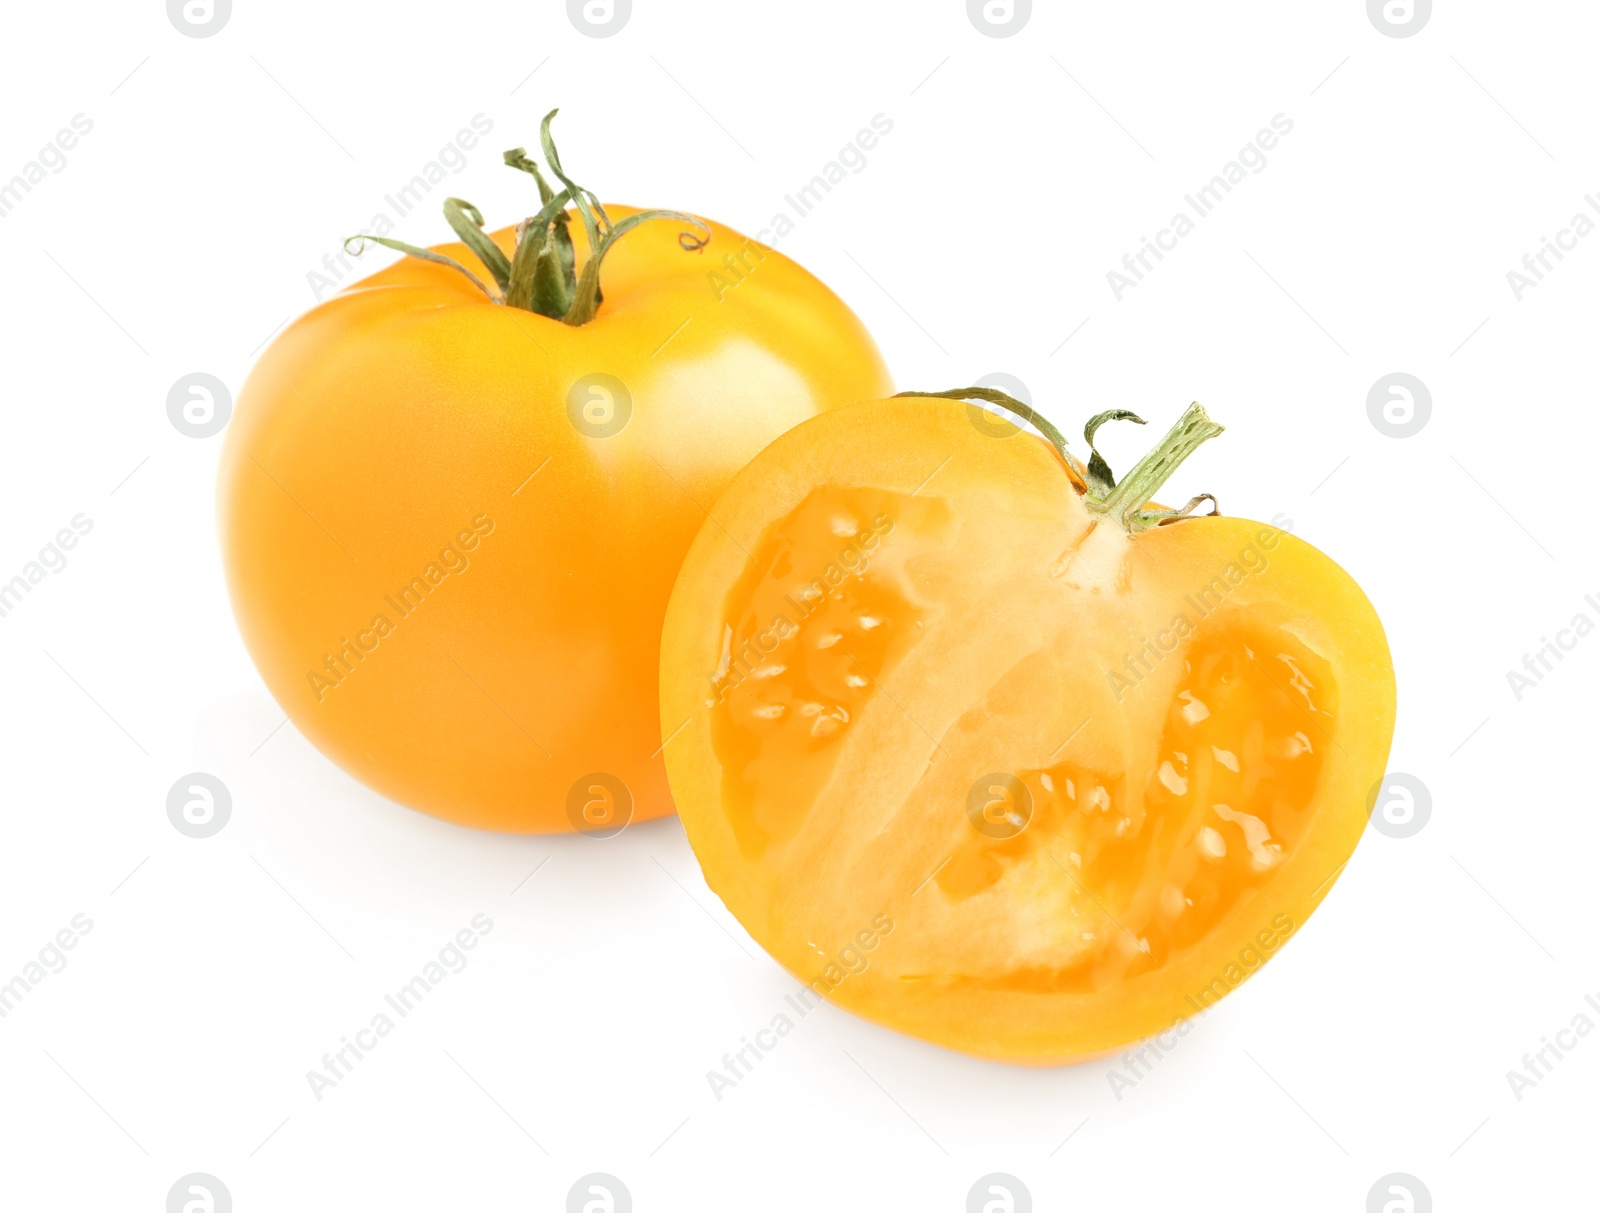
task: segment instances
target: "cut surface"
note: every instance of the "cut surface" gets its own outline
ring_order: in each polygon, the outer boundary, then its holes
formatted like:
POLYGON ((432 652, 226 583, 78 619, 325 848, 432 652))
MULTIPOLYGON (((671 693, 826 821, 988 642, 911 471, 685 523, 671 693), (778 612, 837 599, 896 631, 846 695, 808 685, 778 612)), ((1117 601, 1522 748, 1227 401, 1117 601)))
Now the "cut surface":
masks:
POLYGON ((746 855, 758 858, 770 842, 790 839, 822 787, 852 723, 878 691, 881 678, 915 640, 923 622, 902 588, 903 569, 893 566, 896 553, 886 542, 897 527, 925 537, 938 534, 949 522, 943 503, 872 490, 819 490, 769 530, 726 603, 723 658, 712 683, 717 702, 713 718, 714 745, 724 769, 723 792, 730 820, 746 855))
POLYGON ((1246 893, 1264 885, 1300 840, 1320 781, 1322 757, 1306 732, 1321 717, 1332 724, 1334 691, 1326 666, 1284 632, 1271 637, 1227 625, 1220 635, 1198 638, 1183 661, 1184 687, 1170 700, 1165 728, 1147 760, 1126 770, 1099 770, 1071 761, 1005 775, 979 787, 974 829, 959 833, 950 858, 933 876, 938 889, 954 906, 976 896, 1004 897, 1014 891, 1037 905, 1047 899, 1060 907, 1046 934, 1021 956, 977 958, 974 973, 949 973, 943 980, 1019 990, 1091 991, 1162 967, 1172 955, 1199 943, 1246 893), (1275 682, 1256 655, 1272 650, 1287 676, 1275 682), (1320 667, 1322 704, 1302 676, 1307 666, 1320 667), (1300 677, 1304 694, 1285 689, 1300 677))
POLYGON ((675 798, 710 884, 763 946, 819 993, 872 1018, 967 1052, 1040 1063, 1090 1055, 1167 1028, 1235 987, 1306 920, 1361 834, 1367 790, 1381 773, 1394 712, 1387 652, 1372 609, 1339 567, 1284 532, 1234 519, 1197 519, 1131 537, 1087 514, 1051 450, 1025 434, 999 441, 971 426, 960 407, 919 399, 853 407, 799 427, 741 473, 689 553, 669 610, 663 648, 663 730, 688 722, 666 753, 675 798))

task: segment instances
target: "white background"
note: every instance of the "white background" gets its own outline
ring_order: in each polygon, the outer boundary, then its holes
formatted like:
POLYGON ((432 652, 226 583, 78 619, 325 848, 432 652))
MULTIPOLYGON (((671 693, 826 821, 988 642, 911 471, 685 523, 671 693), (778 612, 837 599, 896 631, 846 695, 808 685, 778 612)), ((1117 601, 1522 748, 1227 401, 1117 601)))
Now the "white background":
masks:
MULTIPOLYGON (((1600 14, 1584 3, 1443 3, 1415 37, 1381 36, 1360 1, 1042 5, 1014 37, 980 36, 959 0, 782 3, 640 0, 616 37, 584 37, 554 0, 423 4, 241 0, 215 37, 180 37, 158 1, 6 7, 0 182, 82 112, 94 129, 0 224, 4 439, 0 446, 0 579, 10 579, 79 512, 94 530, 1 624, 0 982, 15 976, 78 913, 94 928, 0 1025, 0 1206, 160 1211, 176 1178, 200 1170, 224 1180, 238 1210, 562 1209, 575 1178, 604 1170, 648 1210, 961 1209, 980 1174, 1014 1174, 1044 1209, 1361 1210, 1380 1175, 1416 1175, 1440 1210, 1592 1209, 1598 1033, 1516 1100, 1505 1075, 1600 994, 1594 939, 1596 637, 1517 702, 1505 674, 1600 593, 1593 525, 1597 236, 1585 240, 1519 303, 1505 276, 1600 191, 1592 80, 1600 14), (306 276, 479 112, 495 127, 451 186, 499 225, 527 213, 527 180, 498 162, 557 103, 566 162, 607 199, 698 211, 752 233, 879 112, 894 130, 780 247, 832 285, 876 334, 900 387, 947 387, 1006 371, 1069 433, 1100 408, 1133 407, 1162 429, 1194 398, 1230 428, 1182 469, 1173 496, 1213 490, 1230 514, 1284 516, 1361 581, 1386 622, 1400 688, 1392 762, 1431 790, 1432 819, 1410 839, 1369 834, 1322 909, 1281 955, 1119 1100, 1105 1061, 1040 1072, 965 1059, 823 1007, 718 1103, 705 1077, 796 988, 708 893, 676 820, 635 827, 613 840, 496 837, 443 824, 382 801, 310 748, 264 690, 234 629, 219 567, 212 505, 218 438, 183 437, 166 419, 167 388, 196 370, 238 387, 270 333, 315 302, 306 276), (304 1077, 479 912, 495 926, 457 973, 319 1103, 304 1077), (1254 174, 1119 303, 1105 277, 1279 112, 1295 127, 1254 174), (234 796, 228 827, 198 842, 168 824, 167 789, 195 769, 216 773, 234 796), (1392 370, 1424 380, 1434 412, 1416 437, 1386 437, 1367 419, 1367 389, 1392 370)), ((395 233, 418 244, 447 237, 433 200, 395 233)), ((1125 426, 1105 443, 1120 468, 1149 440, 1125 426)))

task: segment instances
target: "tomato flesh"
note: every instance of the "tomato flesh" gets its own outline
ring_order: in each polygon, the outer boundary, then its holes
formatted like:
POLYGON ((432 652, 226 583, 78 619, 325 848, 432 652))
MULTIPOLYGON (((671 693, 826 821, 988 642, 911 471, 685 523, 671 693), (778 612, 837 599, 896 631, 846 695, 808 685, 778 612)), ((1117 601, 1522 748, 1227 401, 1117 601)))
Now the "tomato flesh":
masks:
MULTIPOLYGON (((1306 734, 1332 713, 1336 693, 1327 664, 1281 629, 1270 634, 1233 627, 1199 642, 1184 658, 1184 685, 1171 700, 1154 771, 1096 770, 1069 761, 1005 776, 980 814, 995 830, 958 829, 953 850, 932 879, 952 907, 994 888, 1005 877, 1055 906, 1051 929, 1037 944, 1054 962, 996 956, 972 972, 904 975, 907 980, 980 983, 1008 989, 1089 990, 1159 967, 1172 950, 1196 942, 1249 890, 1267 880, 1302 833, 1322 765, 1318 745, 1306 734)), ((823 488, 770 530, 725 604, 728 645, 724 696, 714 710, 713 743, 724 770, 724 803, 748 857, 791 836, 826 780, 845 733, 881 689, 880 680, 925 624, 901 583, 904 569, 873 569, 872 554, 898 526, 928 540, 950 521, 940 502, 880 492, 823 488), (749 659, 748 672, 733 673, 733 653, 749 659)))
POLYGON ((871 573, 872 556, 897 525, 927 533, 948 519, 939 502, 883 493, 817 491, 767 535, 726 605, 728 618, 726 662, 715 681, 724 696, 714 716, 715 745, 727 771, 724 788, 741 841, 747 855, 758 856, 770 840, 791 837, 830 769, 828 758, 878 687, 877 680, 914 639, 921 620, 894 577, 871 573), (770 623, 782 618, 797 626, 797 634, 780 638, 770 623), (732 663, 735 653, 753 663, 747 674, 732 663))
POLYGON ((709 883, 757 940, 818 993, 889 1026, 980 1055, 1034 1063, 1089 1057, 1166 1028, 1232 990, 1300 927, 1330 887, 1364 828, 1366 793, 1381 774, 1393 720, 1393 682, 1380 626, 1359 590, 1336 564, 1286 533, 1237 519, 1197 519, 1134 536, 1088 513, 1052 450, 1025 434, 999 442, 943 402, 898 400, 850 407, 800 425, 741 472, 690 549, 669 607, 662 648, 662 713, 672 791, 709 883))
MULTIPOLYGON (((1055 951, 1072 951, 1076 931, 1079 954, 1069 964, 1022 965, 981 975, 983 981, 1013 989, 1092 990, 1160 967, 1171 953, 1199 941, 1246 892, 1263 884, 1299 841, 1319 778, 1322 757, 1305 731, 1325 709, 1307 696, 1301 704, 1260 665, 1256 653, 1269 650, 1258 633, 1211 638, 1185 661, 1188 686, 1171 702, 1154 773, 1097 770, 1070 762, 1018 773, 1030 810, 1026 827, 1011 837, 995 838, 976 832, 962 841, 934 881, 953 903, 988 890, 1011 870, 1031 863, 1063 891, 1063 912, 1055 951)), ((1323 664, 1283 633, 1269 639, 1276 660, 1302 678, 1305 665, 1323 664)))

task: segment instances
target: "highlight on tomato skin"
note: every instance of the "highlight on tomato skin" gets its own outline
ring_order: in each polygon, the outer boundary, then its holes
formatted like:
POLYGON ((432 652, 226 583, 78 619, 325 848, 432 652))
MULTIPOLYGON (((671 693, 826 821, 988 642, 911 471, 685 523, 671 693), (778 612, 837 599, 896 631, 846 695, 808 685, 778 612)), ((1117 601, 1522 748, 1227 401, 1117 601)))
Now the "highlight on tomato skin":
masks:
POLYGON ((892 390, 885 365, 866 329, 835 294, 795 262, 723 225, 682 213, 606 205, 567 175, 551 138, 551 113, 540 132, 551 181, 521 147, 505 157, 528 184, 530 219, 491 233, 471 202, 446 199, 444 215, 460 242, 423 248, 381 234, 353 238, 351 252, 373 242, 407 256, 324 300, 273 340, 240 392, 218 475, 219 532, 231 601, 244 643, 271 693, 302 734, 345 770, 391 800, 457 823, 505 831, 607 833, 673 812, 661 751, 657 676, 661 619, 683 555, 714 498, 757 451, 792 425, 833 407, 892 390), (729 258, 744 267, 737 291, 725 289, 729 258))
POLYGON ((1203 1013, 1279 953, 1325 896, 1360 839, 1393 732, 1395 682, 1382 626, 1361 590, 1335 562, 1277 526, 1221 516, 1207 493, 1174 510, 1150 500, 1187 455, 1222 430, 1194 405, 1149 455, 1119 480, 1093 447, 1101 424, 1141 420, 1121 411, 1090 420, 1086 463, 1044 417, 998 393, 962 389, 947 399, 915 394, 833 410, 779 437, 733 480, 689 550, 669 604, 662 642, 662 717, 673 796, 708 883, 757 941, 816 993, 881 1024, 971 1054, 1027 1064, 1057 1064, 1105 1054, 1203 1013), (967 412, 974 397, 1020 413, 1042 436, 967 412))

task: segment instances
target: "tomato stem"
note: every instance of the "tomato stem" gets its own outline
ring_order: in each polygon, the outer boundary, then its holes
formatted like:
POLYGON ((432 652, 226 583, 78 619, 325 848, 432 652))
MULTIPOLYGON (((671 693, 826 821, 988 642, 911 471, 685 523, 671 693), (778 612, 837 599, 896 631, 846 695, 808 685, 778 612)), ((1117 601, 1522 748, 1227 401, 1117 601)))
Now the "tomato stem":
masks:
POLYGON ((680 232, 679 245, 686 251, 697 252, 712 239, 708 225, 694 216, 671 210, 644 210, 613 224, 596 196, 566 175, 549 128, 559 110, 552 110, 540 123, 541 146, 550 171, 565 188, 557 194, 546 181, 537 163, 521 147, 504 152, 505 164, 535 177, 543 209, 517 225, 515 250, 509 259, 484 230, 484 217, 470 202, 450 197, 444 204, 444 215, 451 228, 487 268, 499 289, 498 295, 467 267, 446 255, 387 238, 362 234, 346 240, 346 249, 358 255, 369 241, 420 259, 452 268, 466 276, 493 302, 530 311, 578 327, 594 319, 602 300, 600 271, 603 259, 619 239, 646 221, 670 219, 690 224, 695 230, 680 232), (576 258, 569 228, 568 205, 576 210, 588 240, 589 256, 580 274, 575 269, 576 258))
POLYGON ((1211 419, 1202 405, 1194 401, 1157 445, 1102 497, 1091 492, 1087 502, 1091 509, 1117 519, 1131 535, 1151 527, 1188 517, 1201 502, 1209 500, 1216 512, 1216 499, 1205 493, 1193 498, 1180 510, 1148 509, 1150 500, 1184 460, 1206 441, 1224 432, 1224 428, 1211 419))
POLYGON ((1117 409, 1099 413, 1087 423, 1084 433, 1092 454, 1087 467, 1069 451, 1066 437, 1056 426, 1027 404, 993 388, 970 387, 933 392, 911 391, 896 393, 897 397, 931 397, 963 401, 980 400, 1009 411, 1033 425, 1057 451, 1074 479, 1074 483, 1091 511, 1114 518, 1130 535, 1189 517, 1200 504, 1209 500, 1216 514, 1216 499, 1210 494, 1200 494, 1190 499, 1182 509, 1148 508, 1151 499, 1183 461, 1204 442, 1224 432, 1224 427, 1214 422, 1200 403, 1192 403, 1172 429, 1118 482, 1095 446, 1096 431, 1107 421, 1124 420, 1143 425, 1146 421, 1130 411, 1117 409))

